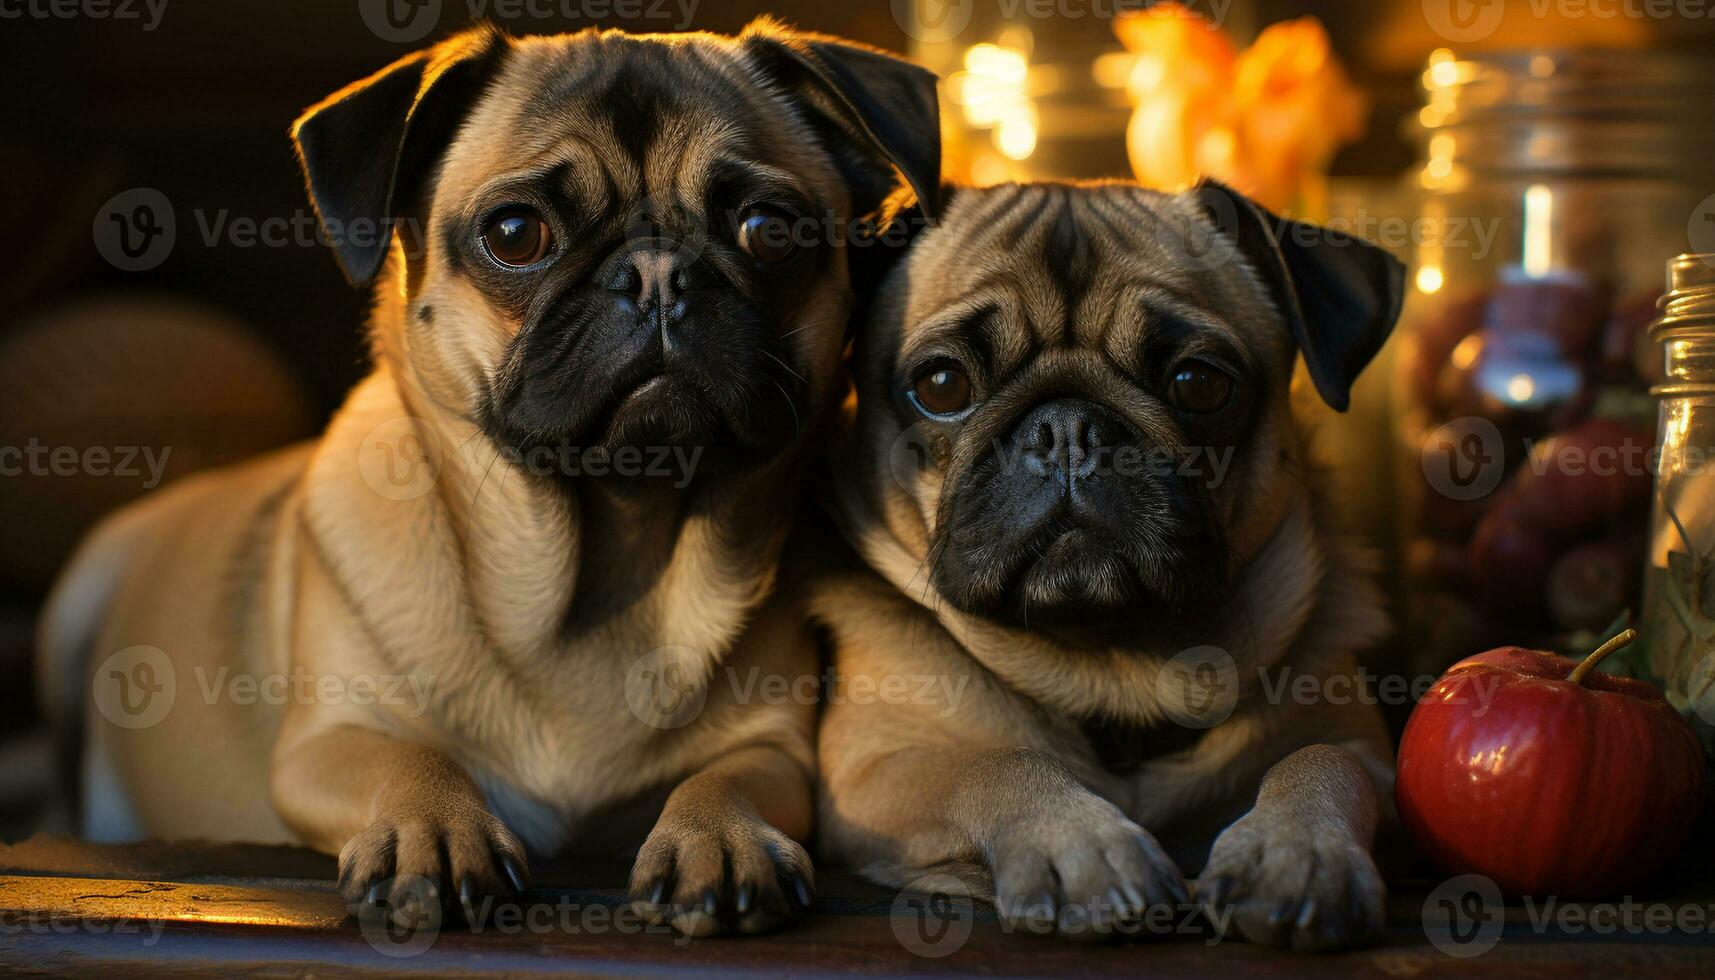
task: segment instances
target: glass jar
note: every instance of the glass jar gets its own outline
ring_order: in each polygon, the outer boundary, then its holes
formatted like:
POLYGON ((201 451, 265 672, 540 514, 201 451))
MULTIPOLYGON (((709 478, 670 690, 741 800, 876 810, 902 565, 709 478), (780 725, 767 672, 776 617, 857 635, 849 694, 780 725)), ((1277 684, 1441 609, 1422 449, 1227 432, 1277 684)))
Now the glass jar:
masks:
POLYGON ((1683 107, 1701 103, 1712 75, 1702 63, 1651 52, 1515 52, 1459 57, 1440 50, 1423 76, 1429 99, 1417 122, 1424 151, 1413 277, 1395 368, 1402 635, 1420 672, 1433 674, 1463 657, 1502 643, 1580 651, 1637 605, 1649 510, 1654 405, 1647 392, 1661 368, 1648 337, 1663 260, 1687 250, 1688 219, 1710 188, 1707 128, 1683 107))
POLYGON ((1651 332, 1663 351, 1663 380, 1653 388, 1659 399, 1658 441, 1661 447, 1645 577, 1644 609, 1640 632, 1647 665, 1646 674, 1691 721, 1708 755, 1715 759, 1715 568, 1715 254, 1687 254, 1675 258, 1668 266, 1668 291, 1659 304, 1661 313, 1651 332))

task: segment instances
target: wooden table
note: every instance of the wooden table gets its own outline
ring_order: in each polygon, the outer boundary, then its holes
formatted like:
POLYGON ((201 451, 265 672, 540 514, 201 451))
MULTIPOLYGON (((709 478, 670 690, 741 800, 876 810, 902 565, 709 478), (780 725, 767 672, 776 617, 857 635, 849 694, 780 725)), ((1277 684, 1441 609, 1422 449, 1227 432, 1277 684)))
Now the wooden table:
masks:
POLYGON ((670 975, 699 971, 736 976, 863 974, 1207 977, 1229 973, 1273 977, 1436 977, 1715 976, 1715 890, 1668 884, 1608 930, 1606 916, 1628 914, 1618 903, 1560 903, 1539 926, 1544 910, 1515 903, 1479 916, 1459 922, 1476 941, 1443 953, 1430 937, 1447 938, 1446 909, 1427 881, 1395 886, 1385 935, 1362 951, 1318 956, 1265 951, 1237 941, 1220 941, 1209 923, 1180 917, 1169 935, 1092 946, 1006 933, 988 909, 949 900, 926 910, 920 896, 903 896, 836 872, 822 873, 816 910, 786 932, 756 938, 687 940, 640 924, 621 912, 623 869, 537 868, 526 906, 475 931, 450 927, 402 938, 347 919, 332 885, 332 859, 295 849, 196 844, 103 846, 42 837, 0 848, 0 973, 11 975, 405 976, 670 975), (1683 925, 1700 915, 1696 928, 1651 928, 1673 915, 1683 925))

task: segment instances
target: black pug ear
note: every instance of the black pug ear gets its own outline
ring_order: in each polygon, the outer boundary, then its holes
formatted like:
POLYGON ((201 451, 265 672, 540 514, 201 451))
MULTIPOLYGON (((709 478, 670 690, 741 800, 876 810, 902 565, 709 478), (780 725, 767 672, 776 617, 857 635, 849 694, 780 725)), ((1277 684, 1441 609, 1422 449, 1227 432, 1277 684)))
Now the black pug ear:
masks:
POLYGON ((293 126, 292 135, 315 211, 347 279, 356 286, 370 281, 381 269, 390 246, 394 224, 410 208, 506 45, 505 35, 485 25, 403 58, 377 73, 341 89, 306 111, 293 126))
POLYGON ((936 76, 925 69, 883 51, 846 40, 789 29, 768 17, 749 24, 740 38, 765 74, 804 101, 813 111, 812 125, 862 155, 859 161, 834 154, 854 194, 854 214, 865 215, 877 209, 895 188, 889 170, 896 169, 913 191, 928 221, 939 217, 941 150, 936 76))
POLYGON ((1339 412, 1349 408, 1351 386, 1383 345, 1398 318, 1405 295, 1405 266, 1390 254, 1366 240, 1312 224, 1281 218, 1219 182, 1207 180, 1186 192, 1223 233, 1235 242, 1239 252, 1264 280, 1305 359, 1311 377, 1324 401, 1339 412))

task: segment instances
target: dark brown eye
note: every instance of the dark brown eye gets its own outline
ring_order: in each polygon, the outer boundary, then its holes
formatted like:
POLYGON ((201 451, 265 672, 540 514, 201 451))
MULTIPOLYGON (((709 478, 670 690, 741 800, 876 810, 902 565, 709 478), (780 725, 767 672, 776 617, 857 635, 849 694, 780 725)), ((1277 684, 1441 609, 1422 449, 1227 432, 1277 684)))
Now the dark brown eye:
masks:
POLYGON ((552 245, 552 233, 546 222, 535 212, 526 207, 507 208, 493 217, 483 231, 484 246, 495 261, 505 266, 517 268, 533 265, 545 258, 552 245))
POLYGON ((946 367, 937 369, 919 378, 911 391, 912 399, 921 412, 932 417, 957 416, 972 405, 972 389, 968 376, 958 368, 946 367))
POLYGON ((737 241, 740 248, 757 261, 765 265, 781 263, 793 255, 797 249, 789 219, 783 213, 769 209, 757 209, 748 213, 740 223, 737 232, 737 241))
POLYGON ((1181 368, 1175 375, 1170 386, 1170 399, 1175 406, 1183 411, 1195 414, 1209 414, 1217 411, 1226 405, 1232 393, 1233 381, 1227 374, 1209 365, 1194 363, 1181 368))

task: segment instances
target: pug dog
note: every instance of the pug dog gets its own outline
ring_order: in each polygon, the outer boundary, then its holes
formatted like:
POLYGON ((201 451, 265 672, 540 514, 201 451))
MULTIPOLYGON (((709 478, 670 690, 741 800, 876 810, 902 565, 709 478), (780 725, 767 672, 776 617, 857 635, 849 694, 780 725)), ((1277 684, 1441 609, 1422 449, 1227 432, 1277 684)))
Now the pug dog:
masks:
POLYGON ((1254 942, 1317 950, 1356 942, 1382 922, 1384 888, 1371 852, 1381 801, 1391 799, 1392 757, 1381 716, 1358 699, 1280 697, 1272 682, 1287 670, 1294 686, 1353 674, 1355 654, 1382 635, 1386 621, 1368 557, 1340 533, 1289 398, 1299 354, 1323 400, 1343 411, 1353 381, 1388 335, 1402 304, 1402 266, 1370 243, 1271 215, 1217 183, 1174 194, 1111 183, 1017 185, 945 191, 946 211, 884 283, 853 357, 858 398, 838 437, 829 507, 859 561, 817 584, 810 605, 831 638, 837 691, 819 728, 821 855, 892 886, 964 890, 995 902, 1005 919, 1043 933, 1113 934, 1157 907, 1205 907, 1254 942), (1184 875, 1201 871, 1194 903, 1184 875))
POLYGON ((717 668, 793 679, 818 670, 797 597, 775 583, 804 459, 837 397, 854 289, 844 228, 908 183, 932 209, 940 170, 935 77, 879 50, 762 21, 735 37, 595 32, 515 39, 482 27, 405 58, 311 107, 292 129, 311 198, 340 264, 353 283, 374 283, 373 368, 317 442, 183 482, 106 521, 83 546, 52 597, 44 634, 50 696, 70 722, 113 682, 128 705, 171 684, 172 708, 147 725, 83 710, 85 831, 91 836, 299 842, 338 856, 341 892, 358 913, 399 908, 401 882, 425 882, 450 908, 523 889, 527 854, 639 845, 631 884, 642 910, 689 933, 764 930, 810 899, 814 703, 745 703, 742 690, 714 681, 717 668))

